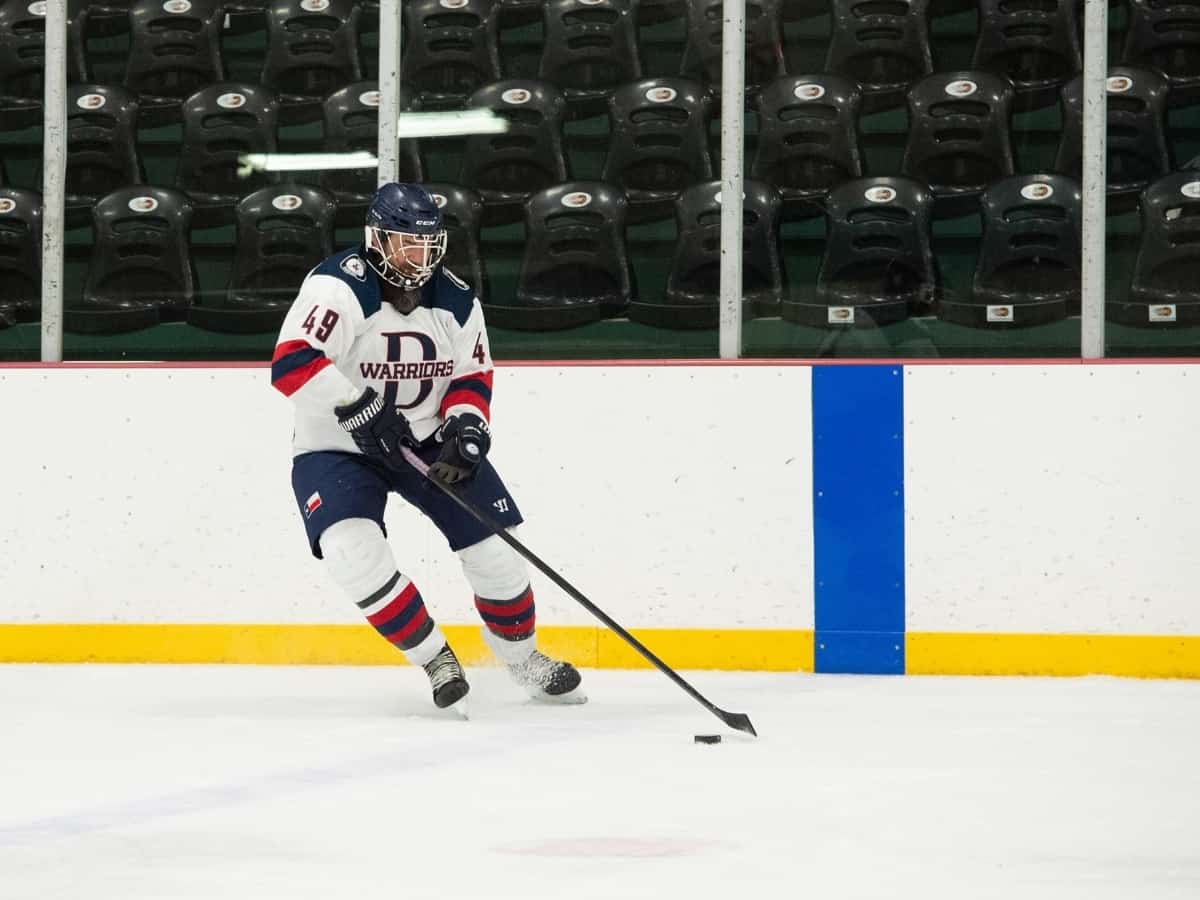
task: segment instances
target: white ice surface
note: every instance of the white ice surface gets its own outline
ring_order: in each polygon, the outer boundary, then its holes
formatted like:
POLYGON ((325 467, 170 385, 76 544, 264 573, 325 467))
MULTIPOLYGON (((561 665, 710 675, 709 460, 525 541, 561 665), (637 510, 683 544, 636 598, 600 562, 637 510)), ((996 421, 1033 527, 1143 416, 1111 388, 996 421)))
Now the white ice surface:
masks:
POLYGON ((100 666, 0 666, 0 899, 5 900, 225 900, 371 898, 605 898, 916 898, 920 900, 1200 898, 1200 683, 1114 680, 876 678, 690 673, 693 683, 722 707, 751 714, 762 738, 727 737, 719 746, 693 745, 692 734, 722 731, 720 724, 656 672, 587 672, 591 703, 582 707, 533 706, 495 670, 473 671, 472 721, 464 722, 432 710, 422 675, 413 669, 100 666))

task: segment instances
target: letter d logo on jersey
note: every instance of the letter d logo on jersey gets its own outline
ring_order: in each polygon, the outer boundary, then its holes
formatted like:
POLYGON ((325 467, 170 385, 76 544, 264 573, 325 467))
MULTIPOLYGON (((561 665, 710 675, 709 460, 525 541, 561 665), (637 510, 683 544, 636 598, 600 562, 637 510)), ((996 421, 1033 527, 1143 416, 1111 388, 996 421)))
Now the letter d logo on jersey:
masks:
POLYGON ((433 378, 421 378, 415 398, 408 402, 401 402, 399 396, 399 385, 406 367, 400 364, 411 364, 414 371, 414 376, 420 376, 421 363, 437 361, 437 349, 432 337, 422 332, 392 332, 382 334, 387 342, 387 359, 393 376, 387 380, 384 393, 385 402, 389 403, 400 409, 407 410, 417 407, 429 396, 433 387, 433 378), (419 355, 413 351, 419 351, 419 355))

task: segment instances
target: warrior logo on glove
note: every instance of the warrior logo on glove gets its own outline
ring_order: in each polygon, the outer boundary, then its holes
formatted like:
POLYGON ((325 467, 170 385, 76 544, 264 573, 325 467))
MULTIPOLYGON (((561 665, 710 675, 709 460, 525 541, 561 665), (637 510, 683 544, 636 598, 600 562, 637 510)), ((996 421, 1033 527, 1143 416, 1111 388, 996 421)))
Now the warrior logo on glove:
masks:
POLYGON ((430 467, 430 473, 449 485, 471 478, 490 449, 491 439, 487 424, 480 416, 464 413, 447 420, 438 433, 438 440, 443 445, 438 457, 430 467))

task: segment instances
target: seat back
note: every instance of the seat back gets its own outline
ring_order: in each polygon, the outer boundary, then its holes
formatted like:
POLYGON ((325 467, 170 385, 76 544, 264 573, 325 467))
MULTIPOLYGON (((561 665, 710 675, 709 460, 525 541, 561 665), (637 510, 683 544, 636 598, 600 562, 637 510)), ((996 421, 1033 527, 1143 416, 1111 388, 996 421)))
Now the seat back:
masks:
POLYGON ((263 85, 275 91, 288 106, 319 104, 331 93, 364 77, 358 44, 361 5, 352 0, 276 0, 267 9, 267 49, 261 79, 263 85))
POLYGON ((933 71, 927 0, 831 0, 833 20, 832 30, 824 70, 858 82, 863 93, 865 110, 872 110, 901 104, 908 87, 933 71))
POLYGON ((569 105, 584 115, 601 107, 616 86, 641 78, 641 67, 638 50, 635 17, 632 0, 550 0, 543 7, 545 35, 538 73, 539 78, 554 84, 563 92, 569 105))
POLYGON ((1160 70, 1166 75, 1175 96, 1194 100, 1200 91, 1200 29, 1197 25, 1200 20, 1200 0, 1129 0, 1129 18, 1121 61, 1126 65, 1160 70))
POLYGON ((168 188, 135 185, 119 189, 100 199, 93 210, 94 245, 83 295, 84 302, 113 307, 148 305, 164 309, 184 309, 192 302, 194 291, 194 279, 188 241, 193 206, 184 194, 168 188))
POLYGON ((1014 104, 1018 109, 1029 109, 1055 103, 1060 88, 1080 71, 1082 64, 1079 25, 1075 0, 1056 0, 1052 3, 1014 3, 1009 0, 979 0, 979 28, 971 67, 1007 77, 1015 87, 1014 104))
POLYGON ((822 305, 851 307, 875 303, 900 303, 919 308, 930 303, 940 286, 931 246, 932 195, 923 184, 903 176, 877 176, 851 180, 831 190, 824 201, 827 226, 825 250, 817 277, 816 296, 822 305))
MULTIPOLYGON (((1147 187, 1141 198, 1141 241, 1133 271, 1130 294, 1131 301, 1148 304, 1200 303, 1200 172, 1186 171, 1171 174, 1157 180, 1147 187)), ((1169 320, 1168 316, 1159 313, 1158 319, 1151 317, 1151 321, 1169 320)))
MULTIPOLYGON (((673 305, 715 305, 719 294, 720 272, 722 264, 720 227, 721 207, 721 181, 712 181, 686 189, 676 203, 677 242, 665 293, 667 303, 673 305)), ((772 186, 748 178, 744 183, 742 268, 743 296, 761 307, 779 303, 782 299, 783 272, 779 247, 778 222, 781 198, 772 186)))
POLYGON ((40 304, 41 286, 42 199, 39 193, 15 188, 0 188, 0 281, 4 286, 0 294, 0 318, 4 317, 5 310, 16 319, 35 319, 40 304))
MULTIPOLYGON (((620 191, 603 182, 572 181, 543 190, 531 196, 525 204, 526 243, 518 280, 516 295, 518 305, 545 311, 552 317, 554 311, 585 308, 595 313, 587 317, 597 319, 622 312, 632 297, 632 280, 625 245, 626 200, 620 191)), ((580 320, 572 318, 571 324, 579 324, 580 320)))
MULTIPOLYGON (((85 0, 67 0, 67 76, 69 84, 91 81, 91 66, 86 50, 86 45, 89 34, 89 24, 93 19, 93 4, 85 0)), ((99 15, 95 17, 101 21, 111 20, 115 8, 104 3, 103 7, 95 10, 99 15)))
POLYGON ((223 18, 223 6, 219 0, 133 0, 129 6, 130 44, 124 84, 129 90, 140 95, 143 103, 156 107, 177 105, 179 101, 225 77, 218 44, 223 18))
POLYGON ((8 2, 0 4, 0 127, 22 128, 36 123, 40 114, 43 91, 45 14, 45 3, 8 2))
POLYGON ((1061 300, 1065 305, 1063 315, 1078 312, 1081 280, 1081 190, 1077 180, 1061 175, 1017 175, 1001 180, 987 189, 980 200, 983 234, 973 284, 975 302, 1017 307, 1026 304, 1061 300))
POLYGON ((711 98, 706 88, 698 82, 682 78, 664 77, 636 81, 615 89, 609 103, 610 140, 602 176, 603 181, 619 186, 624 192, 636 217, 657 213, 668 216, 681 191, 694 184, 710 180, 714 173, 707 139, 711 112, 711 98))
MULTIPOLYGON (((747 0, 745 7, 745 83, 748 88, 754 88, 785 74, 780 0, 747 0)), ((723 29, 723 5, 721 0, 687 0, 687 30, 680 75, 710 84, 719 84, 721 80, 723 29)))
POLYGON ((858 122, 862 96, 857 84, 839 76, 826 74, 788 76, 776 80, 763 89, 759 103, 759 129, 757 149, 750 168, 750 177, 773 184, 787 203, 818 201, 828 190, 845 181, 862 175, 863 161, 859 139, 858 122))
MULTIPOLYGON (((1121 66, 1110 69, 1107 81, 1107 192, 1111 198, 1123 200, 1115 209, 1131 208, 1136 195, 1153 180, 1169 172, 1172 167, 1165 131, 1168 85, 1166 78, 1154 71, 1121 66)), ((1062 89, 1063 129, 1055 167, 1059 172, 1079 178, 1082 170, 1083 81, 1080 75, 1062 89)))
POLYGON ((902 166, 903 173, 929 185, 937 202, 950 214, 972 211, 979 195, 990 183, 1015 172, 1010 132, 1012 87, 1006 78, 988 73, 969 70, 934 74, 923 79, 908 91, 910 125, 902 166))
POLYGON ((243 197, 276 180, 271 173, 256 171, 243 176, 239 174, 239 155, 247 153, 270 153, 276 150, 276 133, 279 102, 271 91, 256 85, 228 82, 206 88, 188 97, 183 106, 183 138, 177 183, 198 204, 208 206, 233 205, 243 197))
POLYGON ((488 285, 479 245, 481 221, 483 206, 482 201, 474 191, 457 185, 446 183, 427 183, 425 186, 439 207, 447 234, 447 251, 443 263, 447 268, 474 289, 481 302, 487 302, 488 285))
POLYGON ((422 108, 434 108, 459 105, 480 87, 501 77, 498 48, 498 4, 493 0, 412 0, 403 5, 405 46, 401 57, 402 81, 422 108))
POLYGON ((527 197, 539 190, 566 181, 568 177, 562 137, 562 125, 565 103, 563 96, 554 86, 540 81, 515 79, 496 82, 475 92, 469 100, 469 107, 489 108, 509 121, 509 131, 501 134, 476 134, 466 138, 459 182, 478 191, 486 206, 510 206, 523 203, 527 197))
MULTIPOLYGON (((323 103, 324 135, 324 149, 331 154, 364 151, 375 154, 378 146, 378 114, 380 99, 377 81, 363 81, 354 83, 331 94, 323 103)), ((377 188, 378 177, 376 168, 341 170, 330 169, 321 173, 321 185, 333 193, 340 207, 367 205, 377 188)), ((425 180, 416 139, 403 139, 400 144, 398 181, 419 182, 425 180)), ((401 110, 411 108, 406 94, 401 91, 401 110)))
POLYGON ((67 138, 66 201, 68 206, 91 206, 100 197, 126 185, 137 184, 144 180, 136 142, 137 117, 139 106, 136 96, 123 88, 94 84, 74 84, 67 88, 67 138))
POLYGON ((333 253, 333 230, 336 207, 332 195, 318 188, 294 184, 282 184, 264 188, 242 199, 236 207, 237 248, 228 288, 227 306, 260 308, 288 308, 308 272, 333 253))

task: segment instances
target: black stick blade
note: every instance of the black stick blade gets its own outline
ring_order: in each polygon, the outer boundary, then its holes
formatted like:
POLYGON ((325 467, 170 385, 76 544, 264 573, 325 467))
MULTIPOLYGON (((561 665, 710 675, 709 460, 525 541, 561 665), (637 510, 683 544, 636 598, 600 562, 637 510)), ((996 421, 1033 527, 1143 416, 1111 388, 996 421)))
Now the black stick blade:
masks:
POLYGON ((716 711, 723 722, 731 728, 747 733, 753 736, 757 737, 757 733, 748 716, 741 713, 733 713, 718 709, 716 711))

